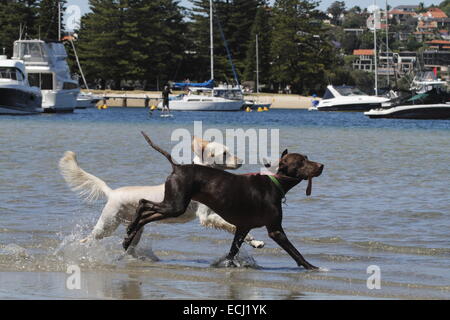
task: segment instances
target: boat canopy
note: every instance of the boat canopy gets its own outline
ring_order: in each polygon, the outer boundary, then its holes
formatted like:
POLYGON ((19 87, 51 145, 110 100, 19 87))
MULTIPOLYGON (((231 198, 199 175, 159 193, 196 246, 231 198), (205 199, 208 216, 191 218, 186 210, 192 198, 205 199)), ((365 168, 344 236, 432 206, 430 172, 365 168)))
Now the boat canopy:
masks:
POLYGON ((173 85, 171 85, 175 88, 181 88, 183 89, 191 87, 196 88, 208 88, 212 89, 214 86, 214 80, 212 79, 208 81, 203 83, 190 83, 186 82, 180 83, 173 83, 173 85))

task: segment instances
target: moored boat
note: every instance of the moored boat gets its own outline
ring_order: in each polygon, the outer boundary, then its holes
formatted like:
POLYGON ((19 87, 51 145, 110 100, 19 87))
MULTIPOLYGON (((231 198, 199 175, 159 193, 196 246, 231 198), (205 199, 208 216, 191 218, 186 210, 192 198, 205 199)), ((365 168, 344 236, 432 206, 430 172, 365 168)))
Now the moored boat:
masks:
POLYGON ((407 99, 397 103, 388 108, 376 108, 364 113, 367 116, 371 118, 385 118, 408 119, 435 120, 438 119, 450 119, 450 96, 445 92, 436 88, 425 93, 415 95, 407 99))
POLYGON ((39 88, 30 86, 28 80, 25 70, 25 66, 21 61, 11 60, 1 54, 0 59, 0 114, 9 114, 18 115, 38 113, 42 111, 41 107, 42 101, 42 96, 39 88))
POLYGON ((361 112, 368 111, 374 108, 381 107, 382 103, 386 102, 390 99, 385 97, 371 96, 367 95, 357 88, 349 86, 336 86, 329 85, 322 99, 317 106, 317 111, 338 111, 361 112))
POLYGON ((45 112, 57 113, 64 112, 73 112, 77 103, 77 97, 80 91, 77 81, 72 79, 67 61, 67 54, 63 44, 59 42, 55 42, 38 40, 19 40, 14 42, 14 52, 13 59, 23 61, 28 78, 31 85, 40 88, 42 93, 42 107, 45 112))

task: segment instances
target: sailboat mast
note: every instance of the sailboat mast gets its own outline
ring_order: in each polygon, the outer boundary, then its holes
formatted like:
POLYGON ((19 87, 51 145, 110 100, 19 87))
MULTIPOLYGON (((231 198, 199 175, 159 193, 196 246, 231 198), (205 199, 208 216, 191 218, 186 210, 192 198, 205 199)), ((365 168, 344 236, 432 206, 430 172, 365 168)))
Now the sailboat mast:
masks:
POLYGON ((214 79, 214 46, 213 27, 213 0, 210 0, 210 43, 211 67, 211 79, 214 79))
POLYGON ((389 46, 389 20, 388 5, 388 1, 386 0, 386 45, 387 63, 387 85, 389 89, 390 83, 390 65, 389 46))
POLYGON ((374 9, 373 13, 374 17, 374 57, 375 77, 375 94, 377 97, 378 93, 378 77, 377 58, 377 36, 376 32, 377 24, 377 17, 376 0, 374 0, 374 9))
POLYGON ((256 36, 256 92, 258 95, 259 91, 259 50, 258 33, 256 36))
POLYGON ((58 3, 58 41, 62 40, 61 39, 61 4, 59 0, 58 0, 57 5, 58 3))

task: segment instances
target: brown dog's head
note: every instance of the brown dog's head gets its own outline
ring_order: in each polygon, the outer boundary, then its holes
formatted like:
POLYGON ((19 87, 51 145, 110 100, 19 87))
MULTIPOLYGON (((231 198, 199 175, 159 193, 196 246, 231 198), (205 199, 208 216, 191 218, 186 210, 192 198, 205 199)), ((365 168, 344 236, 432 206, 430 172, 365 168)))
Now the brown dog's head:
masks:
POLYGON ((294 153, 289 154, 287 149, 282 154, 280 159, 278 168, 277 175, 280 175, 302 180, 308 180, 308 186, 306 192, 307 196, 311 195, 312 187, 312 179, 321 175, 324 169, 324 165, 316 162, 310 161, 308 157, 300 154, 294 153))

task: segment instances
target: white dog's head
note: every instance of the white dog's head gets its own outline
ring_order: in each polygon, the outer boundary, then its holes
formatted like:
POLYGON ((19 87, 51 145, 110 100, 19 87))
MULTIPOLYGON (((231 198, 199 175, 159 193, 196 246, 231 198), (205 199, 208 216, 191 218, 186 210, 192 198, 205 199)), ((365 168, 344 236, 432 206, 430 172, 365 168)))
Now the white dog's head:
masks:
POLYGON ((224 170, 229 169, 239 169, 242 165, 242 160, 233 155, 226 146, 217 142, 210 142, 194 136, 192 140, 192 149, 194 153, 194 163, 200 165, 216 168, 224 170))

